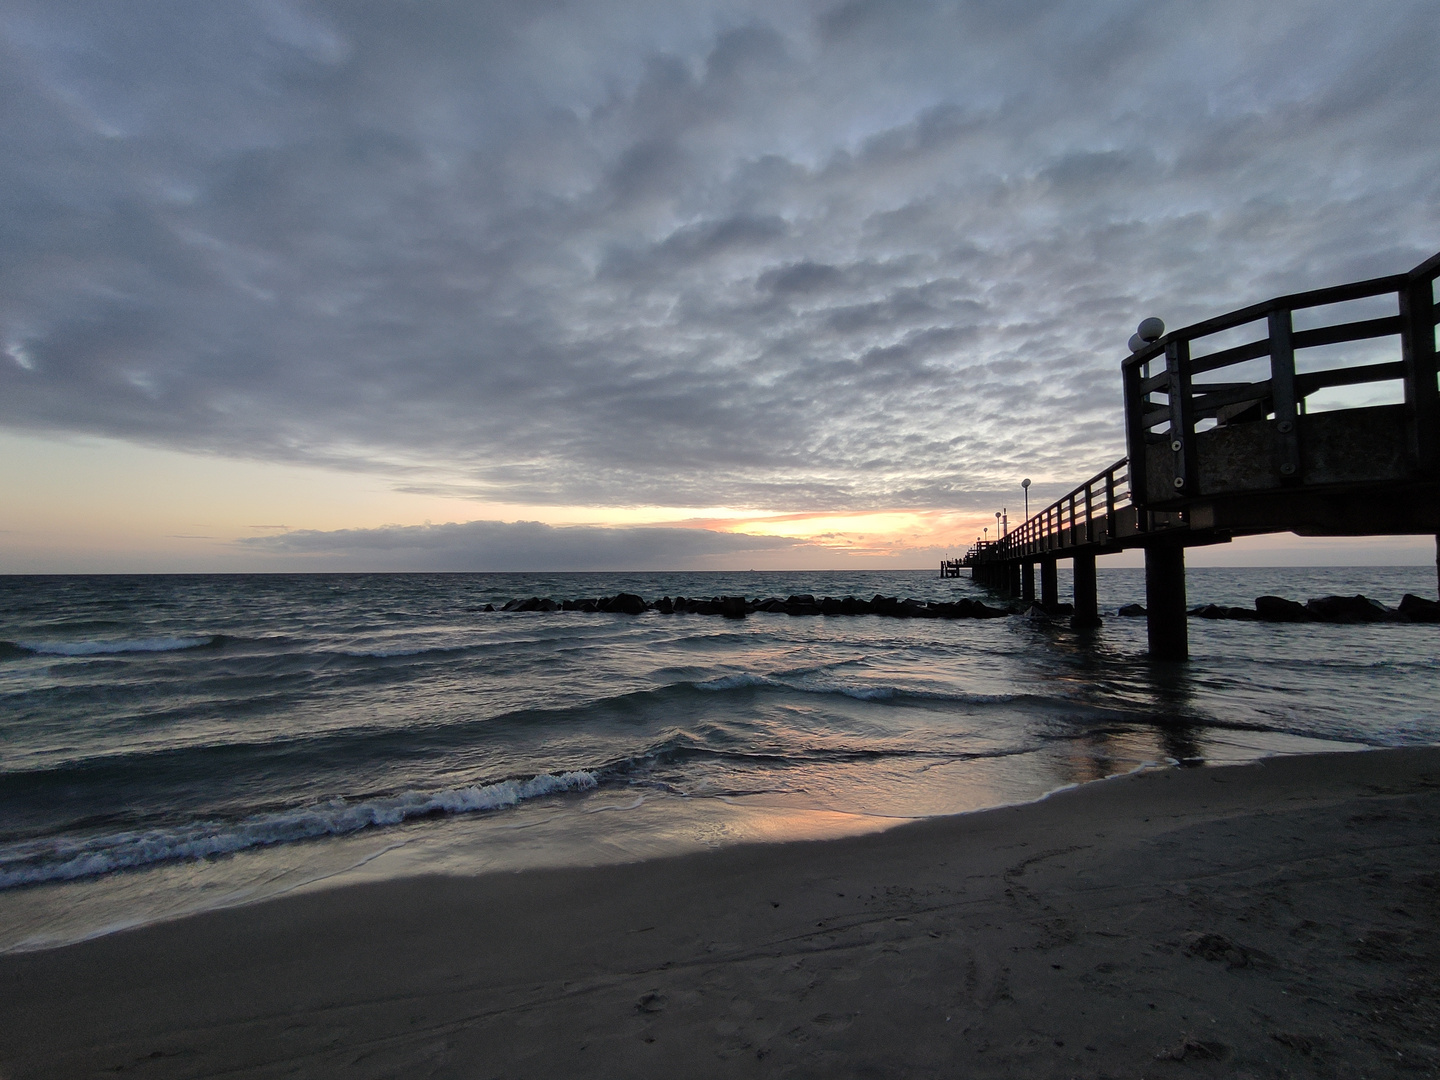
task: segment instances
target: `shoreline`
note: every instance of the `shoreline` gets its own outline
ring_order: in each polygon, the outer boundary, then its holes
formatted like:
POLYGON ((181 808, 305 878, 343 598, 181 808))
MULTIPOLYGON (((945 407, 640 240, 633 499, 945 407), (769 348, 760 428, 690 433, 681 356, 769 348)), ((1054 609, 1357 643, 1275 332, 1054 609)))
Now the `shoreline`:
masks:
MULTIPOLYGON (((1192 762, 1107 752, 1108 774, 1095 771, 1089 763, 1054 759, 1063 748, 1040 746, 1024 753, 966 757, 925 770, 937 787, 876 801, 874 791, 844 805, 798 790, 697 796, 643 789, 604 787, 560 798, 538 798, 492 812, 444 814, 350 833, 253 846, 214 858, 178 858, 72 879, 44 880, 0 891, 0 956, 62 947, 128 930, 321 889, 429 875, 468 877, 491 873, 623 865, 747 844, 826 840, 886 831, 907 823, 1029 805, 1066 790, 1142 771, 1195 767, 1192 762)), ((1266 733, 1266 746, 1225 741, 1223 729, 1213 729, 1202 746, 1206 768, 1248 763, 1270 756, 1362 752, 1375 748, 1360 744, 1266 733)))
POLYGON ((1276 1075, 1287 1070, 1387 1075, 1440 1065, 1440 875, 1440 747, 1266 758, 1248 765, 1145 771, 1060 790, 1032 803, 902 824, 878 833, 828 840, 748 844, 633 863, 454 877, 427 876, 319 888, 36 952, 0 955, 0 1074, 10 1079, 136 1067, 144 1076, 399 1075, 812 1075, 1143 1076, 1184 1065, 1205 1075, 1276 1075))

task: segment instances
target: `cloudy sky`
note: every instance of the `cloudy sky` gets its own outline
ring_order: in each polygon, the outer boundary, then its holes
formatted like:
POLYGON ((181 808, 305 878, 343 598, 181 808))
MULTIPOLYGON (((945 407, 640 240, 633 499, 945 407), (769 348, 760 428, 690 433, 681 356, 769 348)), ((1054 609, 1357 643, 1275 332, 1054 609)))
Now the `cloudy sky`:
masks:
POLYGON ((0 570, 415 566, 467 568, 921 565, 962 547, 1033 478, 1032 503, 1058 495, 1123 454, 1118 366, 1138 318, 1156 313, 1173 327, 1275 294, 1406 269, 1440 249, 1440 28, 1432 3, 1217 0, 858 0, 854 2, 443 2, 23 3, 0 1, 0 493, 0 570))

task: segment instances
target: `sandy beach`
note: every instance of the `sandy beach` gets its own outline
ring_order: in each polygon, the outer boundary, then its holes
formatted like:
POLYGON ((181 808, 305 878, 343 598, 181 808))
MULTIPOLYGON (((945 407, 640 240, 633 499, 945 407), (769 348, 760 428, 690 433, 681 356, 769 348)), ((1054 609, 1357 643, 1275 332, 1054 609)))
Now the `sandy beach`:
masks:
POLYGON ((0 1074, 7 1078, 118 1075, 149 1077, 946 1076, 1046 1077, 1410 1076, 1440 1069, 1440 748, 1271 759, 1247 766, 1149 772, 1083 786, 1030 805, 909 824, 881 834, 834 841, 743 846, 632 865, 454 878, 429 877, 329 889, 124 932, 65 948, 0 957, 0 1074))

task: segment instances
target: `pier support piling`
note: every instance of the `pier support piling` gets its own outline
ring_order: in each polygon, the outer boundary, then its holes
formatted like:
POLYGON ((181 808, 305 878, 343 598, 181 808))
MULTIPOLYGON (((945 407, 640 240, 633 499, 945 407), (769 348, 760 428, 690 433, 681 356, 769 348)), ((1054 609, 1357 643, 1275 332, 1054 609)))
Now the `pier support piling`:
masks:
POLYGON ((1006 595, 1012 598, 1019 598, 1022 593, 1022 573, 1021 564, 1017 562, 1008 562, 1006 566, 1005 576, 1006 580, 1006 595))
POLYGON ((1027 561, 1022 564, 1022 600, 1027 603, 1033 603, 1035 599, 1035 568, 1033 563, 1027 561))
POLYGON ((1058 589, 1057 559, 1053 557, 1041 558, 1040 565, 1041 589, 1041 604, 1049 609, 1059 604, 1058 589))
POLYGON ((1188 659, 1188 636, 1185 577, 1184 548, 1177 544, 1150 544, 1145 549, 1147 626, 1150 658, 1157 660, 1174 661, 1188 659))
POLYGON ((1077 550, 1073 557, 1074 599, 1074 612, 1070 623, 1073 628, 1080 629, 1096 627, 1101 624, 1098 612, 1096 573, 1096 556, 1094 550, 1077 550))

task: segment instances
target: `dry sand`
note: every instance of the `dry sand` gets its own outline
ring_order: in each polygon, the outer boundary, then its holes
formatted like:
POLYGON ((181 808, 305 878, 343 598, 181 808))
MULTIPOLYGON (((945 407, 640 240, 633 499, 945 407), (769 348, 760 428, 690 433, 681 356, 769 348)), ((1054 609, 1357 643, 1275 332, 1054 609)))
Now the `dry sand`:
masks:
POLYGON ((1440 1072, 1440 749, 1284 758, 1236 768, 1156 772, 1089 785, 1031 805, 908 825, 883 834, 828 842, 748 846, 627 866, 454 878, 423 878, 339 888, 181 920, 44 952, 0 957, 0 1075, 186 1077, 928 1076, 963 1077, 1415 1076, 1440 1072))

